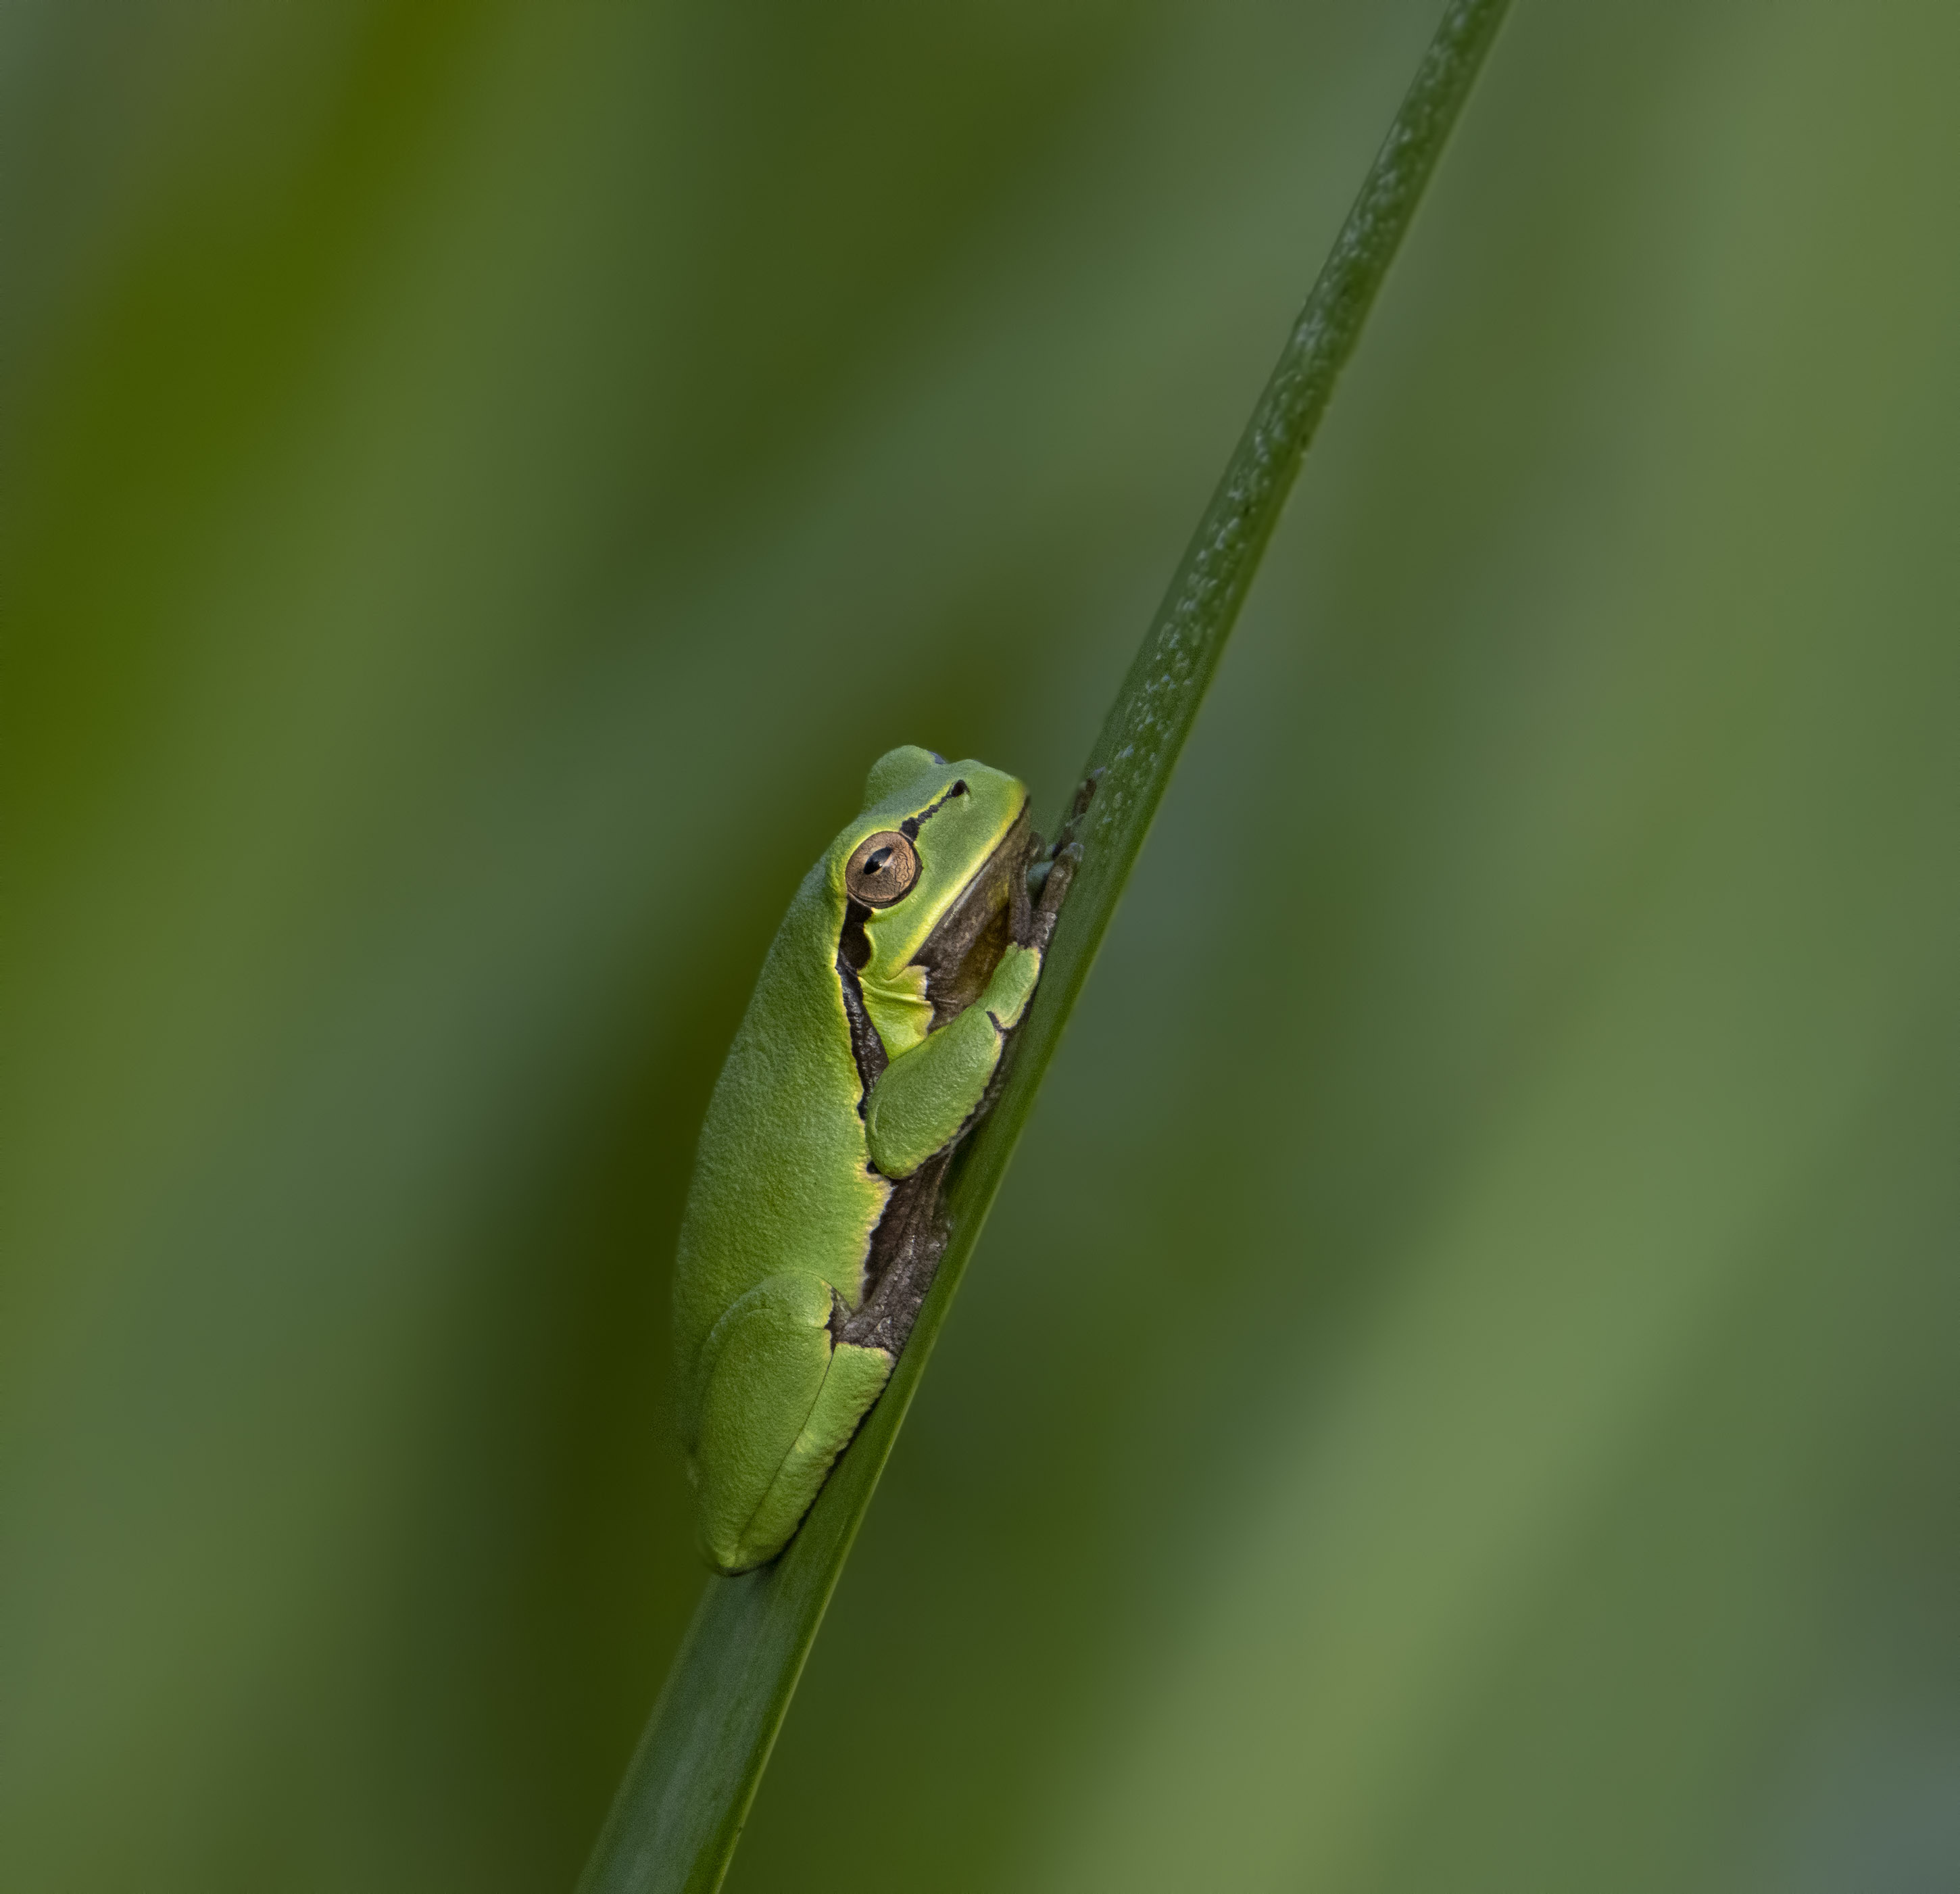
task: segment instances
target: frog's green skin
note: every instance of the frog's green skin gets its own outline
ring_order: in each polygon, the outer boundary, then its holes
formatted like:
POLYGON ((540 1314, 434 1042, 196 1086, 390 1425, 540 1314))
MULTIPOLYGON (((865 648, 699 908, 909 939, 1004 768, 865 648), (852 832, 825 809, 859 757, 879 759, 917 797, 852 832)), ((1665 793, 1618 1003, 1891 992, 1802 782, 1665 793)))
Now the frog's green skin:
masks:
POLYGON ((1042 925, 1030 918, 1026 876, 1034 848, 1023 784, 985 766, 907 746, 887 753, 870 770, 862 810, 806 876, 784 918, 711 1098, 680 1235, 674 1302, 681 1417, 704 1552, 718 1570, 737 1573, 773 1558, 793 1534, 842 1450, 884 1386, 937 1259, 934 1198, 947 1155, 975 1112, 1040 973, 1042 925), (867 837, 894 829, 913 838, 918 879, 893 904, 870 909, 847 896, 845 865, 867 837))

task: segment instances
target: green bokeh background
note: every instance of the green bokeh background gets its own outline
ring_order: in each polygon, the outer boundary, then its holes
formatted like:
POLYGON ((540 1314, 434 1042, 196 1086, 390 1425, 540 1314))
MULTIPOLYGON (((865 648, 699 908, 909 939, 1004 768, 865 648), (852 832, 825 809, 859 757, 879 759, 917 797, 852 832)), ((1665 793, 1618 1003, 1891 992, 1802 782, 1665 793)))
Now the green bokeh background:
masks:
MULTIPOLYGON (((1052 815, 1434 21, 1435 0, 567 2, 27 0, 0 21, 0 1886, 30 1894, 559 1889, 574 1879, 699 1587, 667 1409, 667 1272, 694 1127, 778 912, 883 747, 913 740, 1017 769, 1052 815)), ((793 1707, 729 1885, 760 1890, 1723 1890, 1917 1894, 1960 1886, 1960 530, 1958 14, 1943 0, 1519 0, 1310 462, 1048 1084, 793 1707)))

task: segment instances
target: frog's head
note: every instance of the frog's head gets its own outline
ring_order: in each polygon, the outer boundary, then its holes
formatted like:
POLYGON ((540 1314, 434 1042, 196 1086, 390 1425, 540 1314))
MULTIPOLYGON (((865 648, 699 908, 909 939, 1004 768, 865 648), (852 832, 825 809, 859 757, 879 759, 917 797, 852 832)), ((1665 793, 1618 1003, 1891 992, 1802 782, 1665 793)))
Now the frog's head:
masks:
POLYGON ((912 966, 924 968, 934 1011, 943 1017, 956 1011, 981 990, 1026 906, 1026 879, 1030 842, 1026 786, 1013 778, 972 759, 950 763, 923 748, 906 746, 889 752, 873 765, 867 781, 864 810, 832 845, 825 864, 833 894, 844 912, 841 950, 868 985, 896 982, 912 966))

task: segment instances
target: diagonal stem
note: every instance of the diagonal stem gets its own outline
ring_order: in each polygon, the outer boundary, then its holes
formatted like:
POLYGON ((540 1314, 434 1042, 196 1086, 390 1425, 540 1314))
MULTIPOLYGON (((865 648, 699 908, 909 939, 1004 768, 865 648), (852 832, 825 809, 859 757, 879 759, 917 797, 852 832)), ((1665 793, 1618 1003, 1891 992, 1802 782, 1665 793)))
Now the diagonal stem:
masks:
POLYGON ((581 1883, 582 1894, 707 1894, 720 1886, 817 1628, 1061 1031, 1089 970, 1311 439, 1507 8, 1507 0, 1452 0, 1115 700, 1090 759, 1083 797, 1064 834, 1080 854, 1034 1004, 1016 1036, 1011 1065, 990 1115, 955 1157, 946 1197, 950 1236, 936 1281, 891 1381, 784 1554, 770 1567, 733 1579, 711 1579, 581 1883))

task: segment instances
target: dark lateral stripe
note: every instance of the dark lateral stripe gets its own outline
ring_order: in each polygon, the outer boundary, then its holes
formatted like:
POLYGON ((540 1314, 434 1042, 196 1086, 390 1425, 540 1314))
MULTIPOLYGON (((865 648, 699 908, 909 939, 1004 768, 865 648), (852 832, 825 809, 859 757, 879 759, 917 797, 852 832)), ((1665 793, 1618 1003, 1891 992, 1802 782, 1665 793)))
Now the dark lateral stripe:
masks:
POLYGON ((865 1008, 859 976, 841 949, 835 961, 849 1030, 852 1053, 861 1081, 861 1093, 857 1108, 861 1118, 866 1111, 869 1093, 889 1062, 884 1046, 865 1008))
POLYGON ((964 779, 958 779, 950 788, 947 792, 915 816, 906 819, 899 824, 900 831, 909 840, 916 841, 920 826, 934 815, 953 797, 968 794, 968 788, 964 779))

